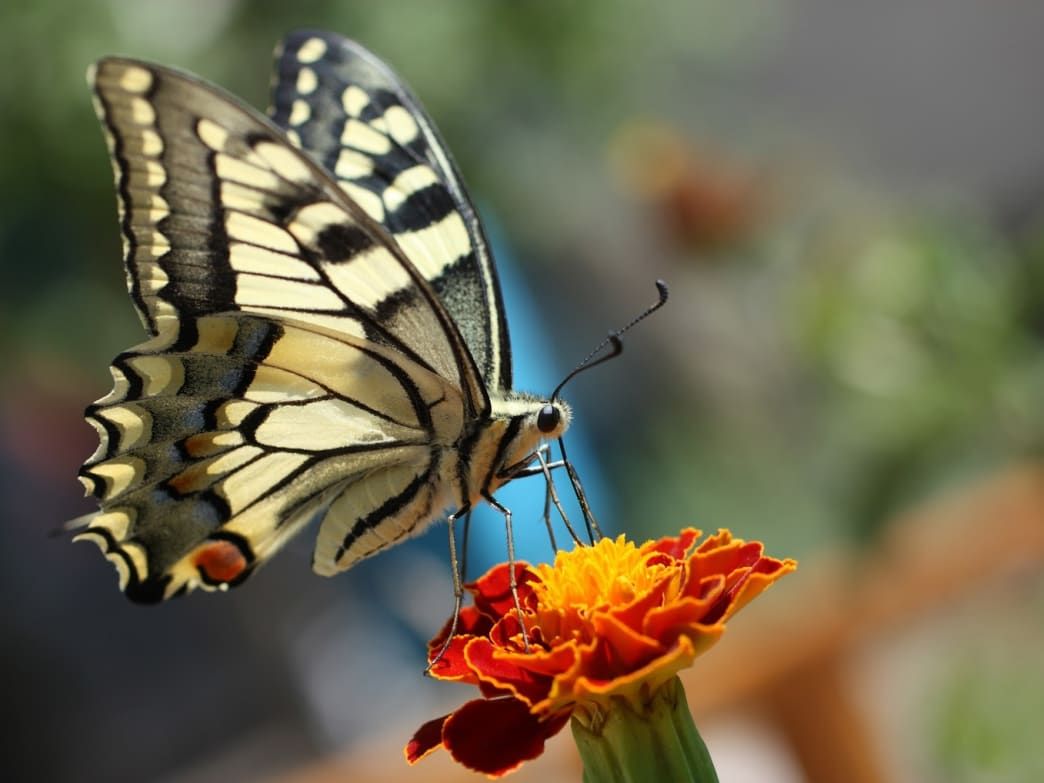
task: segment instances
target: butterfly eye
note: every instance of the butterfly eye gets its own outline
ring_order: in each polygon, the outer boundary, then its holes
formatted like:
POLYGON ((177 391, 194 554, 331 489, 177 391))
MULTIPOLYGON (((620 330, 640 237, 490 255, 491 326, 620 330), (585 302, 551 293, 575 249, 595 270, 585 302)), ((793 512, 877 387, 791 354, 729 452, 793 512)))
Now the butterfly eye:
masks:
POLYGON ((551 433, 556 429, 560 421, 561 415, 559 409, 550 404, 546 404, 540 411, 537 418, 537 426, 540 431, 544 433, 551 433))

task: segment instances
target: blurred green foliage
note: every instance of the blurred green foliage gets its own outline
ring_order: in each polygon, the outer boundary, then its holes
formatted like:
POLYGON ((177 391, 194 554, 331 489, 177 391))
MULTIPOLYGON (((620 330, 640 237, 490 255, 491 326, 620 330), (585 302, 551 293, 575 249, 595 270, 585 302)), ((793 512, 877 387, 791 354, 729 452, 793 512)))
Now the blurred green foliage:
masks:
MULTIPOLYGON (((644 451, 652 454, 663 484, 683 489, 682 502, 703 525, 723 519, 782 545, 797 536, 810 545, 841 529, 856 542, 870 538, 890 516, 941 487, 984 473, 1014 459, 1038 457, 1044 450, 1044 358, 1039 322, 1043 301, 1037 243, 1003 237, 983 216, 967 209, 899 208, 879 195, 861 193, 857 199, 845 198, 768 231, 763 242, 745 250, 747 264, 738 266, 726 286, 743 292, 731 302, 736 310, 746 310, 745 334, 725 334, 718 358, 737 352, 748 353, 740 393, 705 367, 693 386, 707 404, 692 404, 692 390, 682 393, 659 424, 650 430, 644 451)), ((649 520, 678 515, 637 492, 648 478, 632 469, 632 515, 649 520)), ((704 285, 717 285, 721 270, 695 270, 704 285)))
MULTIPOLYGON (((1017 630, 1003 628, 1001 634, 989 634, 997 629, 987 622, 984 633, 971 640, 949 660, 939 662, 945 679, 929 697, 922 718, 928 743, 925 748, 927 774, 955 783, 1031 783, 1044 779, 1044 755, 1040 751, 1041 706, 1044 702, 1044 673, 1039 664, 1039 652, 1044 641, 1040 626, 1024 626, 1017 630)), ((1039 594, 1031 604, 1039 616, 1044 604, 1039 594)))

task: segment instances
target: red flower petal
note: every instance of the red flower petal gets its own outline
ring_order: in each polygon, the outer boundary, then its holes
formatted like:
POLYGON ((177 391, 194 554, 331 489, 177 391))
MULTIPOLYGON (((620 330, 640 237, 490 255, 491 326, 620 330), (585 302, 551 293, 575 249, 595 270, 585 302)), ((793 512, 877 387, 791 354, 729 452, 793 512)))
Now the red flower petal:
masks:
MULTIPOLYGON (((550 678, 534 671, 533 661, 530 654, 522 653, 515 656, 495 654, 498 649, 486 639, 474 639, 466 646, 465 656, 469 666, 482 682, 492 685, 501 692, 505 690, 530 704, 536 703, 545 697, 550 686, 550 678), (525 666, 521 666, 510 660, 504 660, 510 657, 520 658, 525 662, 525 666)), ((562 653, 552 653, 550 657, 557 658, 562 653)), ((573 657, 564 649, 570 663, 573 657)))
MULTIPOLYGON (((706 618, 719 601, 727 602, 726 577, 720 574, 708 575, 701 578, 695 577, 690 569, 686 582, 673 601, 666 602, 661 606, 650 611, 650 617, 670 607, 673 603, 684 603, 687 598, 697 603, 687 605, 700 607, 700 614, 695 618, 702 622, 709 622, 706 618)), ((647 628, 646 633, 653 635, 647 628)))
POLYGON ((732 542, 727 545, 711 551, 700 551, 691 560, 694 571, 700 577, 713 574, 730 574, 738 569, 751 567, 762 557, 763 546, 758 540, 746 543, 732 542))
POLYGON ((580 649, 584 646, 574 642, 568 642, 549 649, 531 648, 529 652, 521 651, 510 651, 496 648, 496 656, 499 661, 521 667, 535 674, 554 677, 564 673, 575 667, 580 649))
MULTIPOLYGON (((436 664, 432 666, 429 673, 437 679, 458 681, 474 684, 478 681, 469 667, 464 654, 464 650, 468 642, 475 637, 458 635, 452 639, 443 656, 436 664)), ((429 646, 429 663, 436 656, 441 648, 441 641, 438 647, 429 646)))
POLYGON ((478 611, 474 606, 469 605, 461 607, 457 620, 456 628, 453 629, 453 617, 448 618, 436 636, 430 640, 428 644, 429 652, 433 654, 440 649, 452 628, 454 635, 476 635, 483 636, 488 633, 493 624, 494 620, 478 611))
POLYGON ((525 704, 515 699, 504 698, 492 700, 474 700, 465 704, 448 717, 442 727, 442 743, 458 762, 471 769, 493 777, 499 777, 512 771, 526 761, 538 757, 543 751, 546 740, 560 731, 569 719, 571 711, 565 711, 545 721, 538 720, 525 704))
POLYGON ((490 640, 499 647, 507 649, 524 649, 523 635, 523 627, 513 606, 492 626, 487 635, 490 640))
POLYGON ((404 750, 407 762, 412 765, 419 761, 443 745, 442 734, 444 722, 451 716, 445 715, 427 722, 420 727, 407 744, 404 750))
MULTIPOLYGON (((516 608, 510 587, 510 571, 507 564, 498 564, 477 580, 465 587, 474 595, 474 605, 477 610, 493 618, 498 618, 516 608)), ((528 584, 536 578, 525 562, 516 562, 515 567, 515 577, 520 604, 524 607, 533 590, 528 584)))
POLYGON ((693 528, 686 528, 676 537, 665 537, 650 545, 646 545, 649 552, 660 552, 678 560, 685 559, 694 542, 699 538, 701 532, 693 528))

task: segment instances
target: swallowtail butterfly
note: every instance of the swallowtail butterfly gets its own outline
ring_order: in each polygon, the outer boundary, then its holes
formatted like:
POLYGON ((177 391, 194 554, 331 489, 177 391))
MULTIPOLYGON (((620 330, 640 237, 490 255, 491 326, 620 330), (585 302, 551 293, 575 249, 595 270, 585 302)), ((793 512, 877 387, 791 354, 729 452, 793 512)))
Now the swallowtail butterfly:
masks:
POLYGON ((99 60, 88 76, 114 168, 128 289, 150 339, 113 360, 114 390, 86 410, 101 442, 78 475, 101 509, 80 519, 77 538, 95 542, 118 571, 121 587, 133 601, 153 602, 198 588, 215 590, 238 584, 307 524, 321 519, 313 556, 314 571, 329 576, 422 530, 448 510, 470 509, 531 463, 543 440, 561 437, 571 418, 564 402, 513 391, 508 330, 490 249, 455 165, 427 115, 405 85, 375 56, 354 42, 321 31, 290 33, 277 51, 272 107, 267 118, 225 92, 192 76, 154 64, 116 57, 99 60))

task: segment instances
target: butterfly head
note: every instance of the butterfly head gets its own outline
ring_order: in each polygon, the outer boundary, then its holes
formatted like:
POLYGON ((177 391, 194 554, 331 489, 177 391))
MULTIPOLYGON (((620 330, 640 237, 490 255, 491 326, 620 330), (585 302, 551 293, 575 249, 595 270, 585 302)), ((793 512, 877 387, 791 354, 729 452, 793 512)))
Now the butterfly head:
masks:
POLYGON ((549 399, 513 392, 510 396, 494 403, 491 433, 496 433, 489 445, 495 445, 497 455, 495 475, 505 480, 510 478, 530 464, 544 441, 561 438, 569 426, 572 416, 570 406, 560 399, 549 399))
POLYGON ((535 418, 535 425, 545 438, 551 439, 561 437, 570 422, 571 410, 560 400, 546 402, 540 409, 535 418))
POLYGON ((545 398, 512 392, 510 409, 516 424, 519 439, 532 446, 531 451, 539 446, 541 441, 561 438, 569 427, 572 417, 571 408, 566 402, 558 398, 545 398))
POLYGON ((564 445, 561 440, 571 421, 571 409, 559 396, 566 384, 582 372, 619 356, 624 346, 620 336, 666 303, 668 294, 667 286, 662 280, 656 280, 659 299, 620 329, 613 331, 560 382, 548 399, 512 392, 507 396, 492 400, 492 424, 489 431, 496 440, 496 467, 494 474, 501 483, 521 473, 536 457, 541 444, 546 441, 559 440, 564 454, 564 445))

